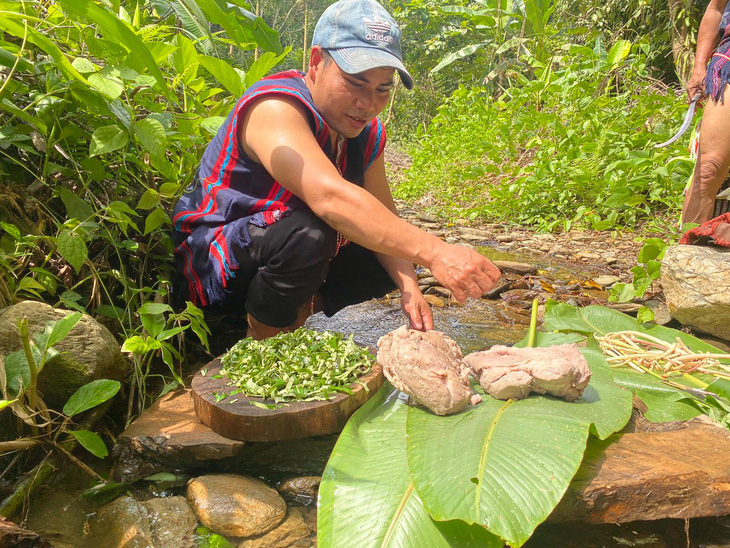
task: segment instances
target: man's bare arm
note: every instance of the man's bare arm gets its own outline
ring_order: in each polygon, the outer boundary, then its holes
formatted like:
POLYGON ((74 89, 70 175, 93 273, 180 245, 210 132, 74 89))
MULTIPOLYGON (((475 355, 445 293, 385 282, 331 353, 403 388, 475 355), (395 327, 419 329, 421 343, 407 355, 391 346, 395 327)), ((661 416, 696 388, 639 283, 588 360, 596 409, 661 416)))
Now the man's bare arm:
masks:
POLYGON ((332 163, 321 150, 312 133, 303 107, 294 100, 276 98, 263 100, 250 108, 243 122, 239 136, 245 151, 260 162, 279 183, 305 201, 317 216, 352 241, 376 252, 428 266, 438 280, 451 290, 457 300, 463 301, 467 296, 478 297, 487 292, 499 277, 499 271, 489 262, 471 249, 450 245, 435 237, 400 219, 371 193, 355 185, 346 183, 332 163))
POLYGON ((727 4, 728 0, 711 0, 707 7, 704 15, 701 21, 696 41, 697 43, 695 62, 692 73, 687 85, 687 89, 689 100, 697 92, 703 90, 703 83, 706 73, 707 65, 716 46, 719 39, 719 27, 723 12, 727 4))

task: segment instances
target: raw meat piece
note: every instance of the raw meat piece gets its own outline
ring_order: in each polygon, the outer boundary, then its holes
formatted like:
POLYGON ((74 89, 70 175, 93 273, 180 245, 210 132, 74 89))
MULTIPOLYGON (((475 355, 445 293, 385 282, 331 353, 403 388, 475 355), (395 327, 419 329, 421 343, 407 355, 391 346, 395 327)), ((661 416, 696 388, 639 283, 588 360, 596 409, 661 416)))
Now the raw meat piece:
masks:
POLYGON ((488 350, 470 354, 463 360, 475 373, 483 389, 493 397, 499 399, 520 399, 525 397, 531 392, 542 394, 547 393, 571 401, 580 398, 592 375, 587 362, 574 343, 541 348, 518 348, 496 345, 488 350))
POLYGON ((438 415, 445 415, 455 413, 463 409, 469 402, 472 395, 468 380, 471 371, 462 362, 462 353, 455 341, 438 331, 423 332, 409 329, 403 326, 382 337, 378 343, 379 348, 377 358, 383 369, 385 375, 395 387, 411 396, 415 401, 425 406, 438 415))

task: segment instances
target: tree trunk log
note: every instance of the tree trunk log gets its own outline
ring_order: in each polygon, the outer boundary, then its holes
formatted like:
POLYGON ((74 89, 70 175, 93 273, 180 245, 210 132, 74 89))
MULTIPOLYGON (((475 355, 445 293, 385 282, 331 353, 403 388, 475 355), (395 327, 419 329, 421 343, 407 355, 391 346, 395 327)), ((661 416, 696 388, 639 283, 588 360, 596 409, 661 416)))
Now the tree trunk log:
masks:
POLYGON ((670 31, 672 43, 672 52, 676 73, 682 86, 686 86, 694 66, 696 45, 696 37, 701 17, 693 0, 668 0, 668 6, 670 18, 670 31))

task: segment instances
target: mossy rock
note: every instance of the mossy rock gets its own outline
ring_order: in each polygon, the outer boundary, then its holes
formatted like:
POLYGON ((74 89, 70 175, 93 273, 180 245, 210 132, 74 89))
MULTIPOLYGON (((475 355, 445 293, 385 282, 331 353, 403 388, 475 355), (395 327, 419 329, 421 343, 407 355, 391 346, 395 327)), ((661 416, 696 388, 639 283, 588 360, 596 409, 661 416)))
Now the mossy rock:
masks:
MULTIPOLYGON (((47 405, 59 409, 80 386, 97 379, 110 379, 123 381, 132 366, 122 355, 119 344, 109 330, 88 315, 83 315, 68 336, 54 347, 60 354, 47 362, 39 377, 38 387, 47 405)), ((32 340, 33 335, 44 330, 47 323, 59 320, 72 312, 65 310, 56 309, 44 303, 33 301, 24 301, 3 310, 0 314, 0 355, 5 356, 22 349, 17 320, 25 315, 28 319, 28 330, 32 340)))

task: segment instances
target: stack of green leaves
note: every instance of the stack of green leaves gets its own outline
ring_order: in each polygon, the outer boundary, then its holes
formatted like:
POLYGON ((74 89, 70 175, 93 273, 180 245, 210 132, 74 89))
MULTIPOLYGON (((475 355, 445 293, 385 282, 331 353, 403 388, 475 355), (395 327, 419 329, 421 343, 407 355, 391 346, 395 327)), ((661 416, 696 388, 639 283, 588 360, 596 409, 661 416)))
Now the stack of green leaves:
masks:
POLYGON ((370 372, 375 359, 367 349, 356 344, 352 337, 330 332, 319 332, 300 328, 291 333, 283 333, 262 341, 256 341, 250 338, 239 341, 221 359, 223 366, 219 373, 230 378, 231 384, 237 387, 230 395, 237 392, 250 397, 258 397, 276 402, 309 401, 325 400, 337 392, 353 393, 349 385, 358 381, 358 377, 370 372))

